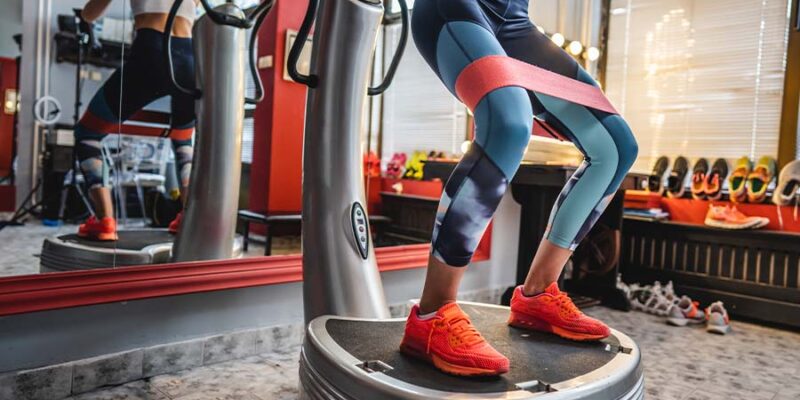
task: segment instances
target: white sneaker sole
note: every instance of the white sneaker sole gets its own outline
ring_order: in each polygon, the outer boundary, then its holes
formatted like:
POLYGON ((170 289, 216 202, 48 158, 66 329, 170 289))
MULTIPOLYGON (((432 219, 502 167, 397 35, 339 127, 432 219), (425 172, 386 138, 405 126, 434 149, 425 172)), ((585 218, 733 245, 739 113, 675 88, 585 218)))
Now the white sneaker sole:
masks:
POLYGON ((682 327, 692 324, 690 325, 695 325, 700 324, 704 322, 704 320, 698 320, 686 318, 682 318, 668 317, 667 319, 667 323, 671 325, 676 326, 682 327))
POLYGON ((723 335, 728 334, 731 330, 731 326, 729 325, 717 326, 719 325, 709 325, 705 328, 707 332, 712 333, 723 335))
MULTIPOLYGON (((723 222, 710 218, 706 218, 704 222, 705 225, 718 228, 732 230, 737 230, 752 229, 758 227, 762 227, 766 225, 766 224, 759 226, 759 224, 763 224, 764 222, 762 219, 754 220, 749 223, 745 224, 732 224, 723 222)), ((766 221, 767 224, 770 221, 766 221)))

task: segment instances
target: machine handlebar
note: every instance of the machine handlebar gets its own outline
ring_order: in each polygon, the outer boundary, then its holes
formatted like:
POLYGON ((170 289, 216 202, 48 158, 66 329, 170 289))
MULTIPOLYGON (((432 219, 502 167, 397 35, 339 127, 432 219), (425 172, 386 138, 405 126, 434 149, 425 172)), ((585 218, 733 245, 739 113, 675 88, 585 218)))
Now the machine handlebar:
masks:
MULTIPOLYGON (((240 18, 215 11, 207 0, 200 0, 201 3, 210 19, 216 24, 231 26, 242 29, 248 29, 253 28, 249 45, 249 66, 255 85, 256 96, 252 98, 244 98, 245 103, 252 104, 260 102, 264 98, 263 84, 257 66, 255 47, 258 31, 262 23, 274 5, 275 0, 267 0, 257 6, 254 11, 244 18, 240 18)), ((171 48, 171 34, 175 18, 183 0, 175 0, 170 10, 165 26, 163 44, 165 55, 165 63, 172 86, 178 91, 196 98, 202 96, 201 90, 194 88, 186 88, 176 81, 174 72, 171 48)))
POLYGON ((375 87, 370 87, 368 90, 368 95, 372 96, 380 94, 386 91, 391 84, 396 73, 405 50, 407 44, 410 27, 409 12, 406 0, 397 0, 401 8, 401 34, 397 48, 382 83, 375 87))

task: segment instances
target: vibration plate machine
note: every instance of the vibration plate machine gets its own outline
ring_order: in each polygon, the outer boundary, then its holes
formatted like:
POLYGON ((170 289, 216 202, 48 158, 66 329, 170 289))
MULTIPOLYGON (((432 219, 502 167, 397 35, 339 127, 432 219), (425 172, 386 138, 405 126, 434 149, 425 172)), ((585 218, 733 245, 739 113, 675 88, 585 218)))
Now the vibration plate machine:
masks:
POLYGON ((309 86, 304 144, 303 179, 303 242, 304 304, 307 327, 300 360, 301 397, 305 399, 462 399, 466 398, 501 399, 643 399, 644 384, 639 347, 628 336, 616 330, 604 341, 584 343, 565 340, 552 335, 515 329, 507 326, 508 308, 488 304, 460 303, 477 327, 496 348, 511 359, 511 372, 499 377, 475 379, 447 375, 426 364, 402 355, 398 349, 404 329, 404 319, 390 319, 370 238, 366 213, 361 158, 360 135, 366 95, 383 92, 391 79, 408 33, 408 12, 402 0, 404 28, 400 46, 382 84, 376 88, 368 88, 372 55, 384 10, 381 0, 319 0, 312 0, 289 59, 289 73, 295 80, 309 86), (295 63, 316 16, 316 22, 309 75, 299 75, 295 63))
MULTIPOLYGON (((244 114, 244 102, 255 104, 263 98, 263 87, 256 67, 254 53, 257 31, 274 4, 274 0, 264 0, 247 15, 234 3, 224 3, 214 8, 205 0, 200 0, 207 13, 195 23, 193 31, 196 66, 196 86, 203 90, 181 87, 174 78, 170 48, 170 35, 165 35, 164 51, 174 88, 196 98, 197 120, 195 154, 184 216, 179 233, 174 236, 163 230, 123 230, 118 232, 119 240, 112 242, 99 242, 85 239, 73 234, 46 239, 43 244, 40 266, 41 272, 46 272, 187 261, 222 259, 236 257, 242 254, 242 241, 235 233, 241 170, 241 149, 244 114), (256 98, 245 98, 246 59, 256 85, 256 98), (247 30, 252 28, 249 46, 250 55, 246 57, 247 41, 247 30)), ((164 31, 171 32, 178 9, 184 0, 175 0, 164 31)))

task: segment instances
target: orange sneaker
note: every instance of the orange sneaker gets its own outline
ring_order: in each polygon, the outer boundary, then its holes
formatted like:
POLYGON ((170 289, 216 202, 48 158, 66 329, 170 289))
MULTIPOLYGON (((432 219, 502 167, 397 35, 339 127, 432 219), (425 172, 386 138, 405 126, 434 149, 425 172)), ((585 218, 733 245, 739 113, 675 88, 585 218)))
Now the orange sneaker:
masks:
POLYGON ((492 376, 502 374, 509 371, 509 360, 488 344, 472 324, 469 318, 459 307, 456 303, 450 303, 440 308, 433 317, 422 319, 418 316, 419 305, 415 305, 412 309, 406 323, 405 334, 399 349, 406 354, 430 362, 437 368, 447 373, 464 376, 492 376))
POLYGON ((113 241, 118 240, 115 218, 107 217, 98 220, 95 216, 90 216, 85 223, 79 226, 78 236, 101 241, 113 241))
POLYGON ((511 313, 508 321, 509 325, 520 328, 553 333, 564 338, 579 341, 599 340, 610 336, 610 330, 607 325, 582 313, 567 295, 559 290, 557 283, 553 282, 544 292, 535 296, 525 296, 522 291, 522 286, 518 286, 514 291, 511 302, 511 313))
POLYGON ((726 229, 740 230, 743 229, 756 229, 761 228, 769 224, 770 220, 764 217, 747 216, 741 212, 735 207, 729 207, 728 205, 718 206, 710 204, 704 223, 709 226, 726 229))
POLYGON ((168 232, 172 234, 177 234, 180 228, 181 223, 182 219, 182 212, 179 212, 173 221, 171 221, 168 228, 168 232))

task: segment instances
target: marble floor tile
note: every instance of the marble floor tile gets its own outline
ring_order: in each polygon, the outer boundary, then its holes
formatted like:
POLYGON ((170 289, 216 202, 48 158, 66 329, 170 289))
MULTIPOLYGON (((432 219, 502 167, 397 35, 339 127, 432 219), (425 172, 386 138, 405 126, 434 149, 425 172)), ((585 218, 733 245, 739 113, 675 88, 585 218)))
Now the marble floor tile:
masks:
POLYGON ((123 385, 111 388, 106 388, 85 393, 75 396, 67 398, 66 400, 171 400, 167 395, 157 389, 146 380, 140 380, 123 385))

